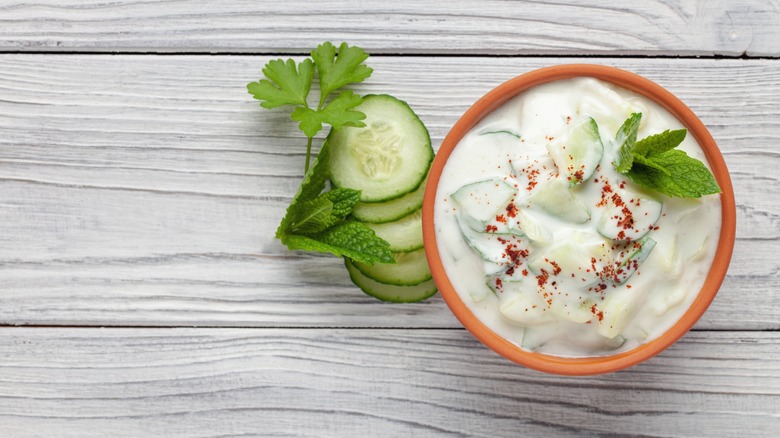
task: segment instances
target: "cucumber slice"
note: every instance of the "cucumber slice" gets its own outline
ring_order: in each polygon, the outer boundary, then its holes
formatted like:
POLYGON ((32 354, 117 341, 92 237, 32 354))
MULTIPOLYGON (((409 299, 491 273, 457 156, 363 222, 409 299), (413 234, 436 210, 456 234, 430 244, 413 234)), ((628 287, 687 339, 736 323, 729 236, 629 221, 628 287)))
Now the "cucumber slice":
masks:
POLYGON ((378 203, 368 203, 358 202, 352 211, 352 215, 361 222, 368 223, 383 223, 395 221, 414 212, 422 206, 424 196, 426 180, 420 185, 417 190, 394 200, 378 203))
POLYGON ((432 275, 428 266, 424 248, 414 251, 394 254, 396 264, 382 263, 378 263, 371 265, 353 261, 353 264, 361 273, 370 278, 385 284, 404 286, 416 285, 431 279, 432 275))
POLYGON ((421 215, 421 209, 414 212, 396 221, 378 224, 365 223, 365 225, 374 230, 377 236, 387 241, 390 245, 390 250, 394 252, 408 252, 423 248, 423 241, 421 215))
POLYGON ((417 189, 427 174, 434 155, 428 131, 407 103, 388 95, 367 95, 355 110, 362 112, 367 116, 363 121, 365 127, 344 127, 338 130, 331 130, 327 140, 330 148, 330 160, 331 180, 335 186, 361 190, 360 202, 381 202, 399 198, 417 189))
POLYGON ((421 301, 426 299, 436 294, 437 290, 436 285, 432 279, 413 286, 406 286, 390 285, 379 282, 368 277, 361 273, 352 263, 349 259, 345 259, 345 264, 353 283, 367 294, 383 301, 402 303, 407 303, 421 301))
POLYGON ((500 209, 505 207, 513 196, 517 193, 517 189, 501 180, 495 179, 485 180, 465 185, 452 194, 451 197, 461 208, 461 216, 466 223, 475 230, 480 232, 484 232, 488 224, 495 219, 500 209))
POLYGON ((660 218, 663 208, 663 204, 655 200, 626 191, 618 190, 603 209, 601 217, 597 225, 597 231, 602 235, 613 240, 624 241, 634 241, 645 235, 660 218))
POLYGON ((564 220, 575 223, 584 223, 590 220, 590 212, 585 204, 568 188, 567 183, 559 179, 552 179, 537 187, 537 190, 528 198, 532 205, 536 205, 551 214, 564 220))
POLYGON ((571 122, 565 132, 557 137, 547 145, 547 149, 554 161, 560 173, 568 182, 570 186, 577 185, 590 178, 603 157, 603 146, 596 121, 590 117, 584 117, 571 122))

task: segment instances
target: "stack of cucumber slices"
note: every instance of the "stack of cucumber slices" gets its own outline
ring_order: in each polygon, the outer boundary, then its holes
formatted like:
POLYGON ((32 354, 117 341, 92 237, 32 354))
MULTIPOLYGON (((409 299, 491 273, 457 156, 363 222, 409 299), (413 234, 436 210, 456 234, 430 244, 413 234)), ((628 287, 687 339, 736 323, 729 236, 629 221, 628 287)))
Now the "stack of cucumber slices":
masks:
POLYGON ((426 178, 434 155, 427 129, 406 103, 388 95, 367 95, 356 109, 366 115, 364 127, 345 127, 339 130, 332 130, 327 139, 331 151, 330 166, 332 186, 361 190, 360 201, 352 212, 354 219, 364 223, 390 244, 396 263, 370 265, 345 259, 346 266, 353 282, 367 294, 381 300, 395 302, 412 302, 424 300, 435 294, 437 290, 427 263, 423 246, 421 211, 426 178))

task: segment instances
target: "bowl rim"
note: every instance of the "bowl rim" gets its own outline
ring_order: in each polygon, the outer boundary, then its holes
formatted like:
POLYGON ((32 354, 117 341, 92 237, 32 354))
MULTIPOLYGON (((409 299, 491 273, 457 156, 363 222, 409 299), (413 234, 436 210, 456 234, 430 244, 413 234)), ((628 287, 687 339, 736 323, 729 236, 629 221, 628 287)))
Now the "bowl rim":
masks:
POLYGON ((435 282, 446 303, 461 324, 486 346, 507 359, 536 370, 559 375, 591 375, 619 371, 649 359, 669 347, 690 330, 705 312, 717 293, 725 277, 732 255, 735 240, 736 216, 734 193, 729 173, 722 155, 711 134, 692 110, 673 94, 653 81, 631 72, 610 66, 591 64, 563 64, 534 70, 515 77, 494 88, 474 103, 458 120, 444 139, 431 166, 422 209, 422 224, 426 256, 435 282), (699 143, 721 189, 721 229, 715 257, 702 287, 689 308, 672 327, 656 339, 625 352, 614 355, 574 358, 568 358, 526 351, 492 331, 474 315, 455 290, 448 278, 441 262, 433 222, 435 198, 443 168, 460 139, 488 114, 512 98, 535 86, 550 82, 575 77, 591 77, 605 81, 647 97, 665 108, 683 124, 699 143))

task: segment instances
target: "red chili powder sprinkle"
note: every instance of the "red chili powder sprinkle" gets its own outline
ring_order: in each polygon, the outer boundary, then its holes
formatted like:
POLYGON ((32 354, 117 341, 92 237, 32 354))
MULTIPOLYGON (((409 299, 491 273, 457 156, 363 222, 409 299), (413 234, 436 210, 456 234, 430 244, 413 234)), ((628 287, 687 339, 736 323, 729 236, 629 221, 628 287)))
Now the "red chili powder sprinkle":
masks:
POLYGON ((516 217, 518 209, 516 205, 513 203, 511 203, 507 205, 506 209, 507 215, 508 217, 512 218, 516 217))
POLYGON ((495 219, 497 220, 495 221, 506 224, 506 218, 502 215, 497 215, 495 219))
POLYGON ((549 277, 549 275, 543 268, 540 275, 536 276, 538 285, 539 287, 543 287, 546 283, 549 277))
POLYGON ((591 308, 591 312, 597 317, 599 321, 602 321, 604 317, 603 311, 598 310, 598 308, 596 304, 593 304, 591 308))
POLYGON ((490 233, 491 232, 497 232, 498 229, 497 226, 493 225, 487 225, 486 228, 486 232, 490 233))
POLYGON ((554 261, 550 261, 550 263, 553 267, 553 275, 557 275, 561 273, 562 270, 558 264, 554 261))
POLYGON ((523 269, 522 271, 522 275, 524 276, 528 276, 528 271, 527 269, 523 269))

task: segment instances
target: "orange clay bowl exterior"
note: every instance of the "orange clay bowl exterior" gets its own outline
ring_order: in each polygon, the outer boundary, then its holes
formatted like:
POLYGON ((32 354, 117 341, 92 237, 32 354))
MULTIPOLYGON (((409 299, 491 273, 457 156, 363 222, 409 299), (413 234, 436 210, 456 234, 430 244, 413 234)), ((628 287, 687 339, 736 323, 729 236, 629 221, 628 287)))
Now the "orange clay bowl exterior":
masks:
POLYGON ((570 64, 539 69, 516 77, 496 87, 472 105, 453 127, 444 140, 432 165, 424 197, 422 221, 426 255, 436 284, 450 309, 462 324, 481 342, 505 358, 530 368, 549 373, 568 375, 589 375, 613 372, 633 366, 654 356, 670 346, 685 334, 702 316, 714 298, 726 274, 731 257, 735 239, 736 215, 733 189, 725 162, 713 138, 701 121, 683 102, 661 86, 641 76, 613 67, 585 64, 570 64), (441 261, 434 229, 434 206, 438 183, 448 158, 463 136, 483 118, 509 100, 534 86, 553 81, 583 76, 596 78, 616 85, 644 96, 658 103, 676 117, 696 139, 703 150, 721 190, 722 224, 716 255, 703 286, 688 310, 671 328, 659 337, 632 350, 609 356, 569 358, 526 351, 493 332, 478 319, 461 299, 447 276, 441 261))

